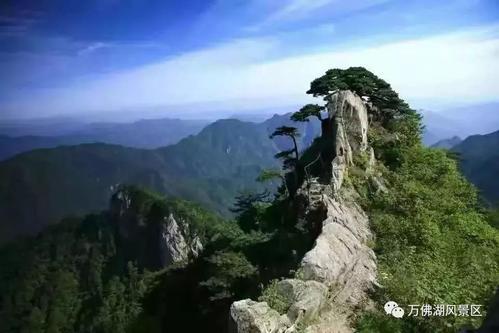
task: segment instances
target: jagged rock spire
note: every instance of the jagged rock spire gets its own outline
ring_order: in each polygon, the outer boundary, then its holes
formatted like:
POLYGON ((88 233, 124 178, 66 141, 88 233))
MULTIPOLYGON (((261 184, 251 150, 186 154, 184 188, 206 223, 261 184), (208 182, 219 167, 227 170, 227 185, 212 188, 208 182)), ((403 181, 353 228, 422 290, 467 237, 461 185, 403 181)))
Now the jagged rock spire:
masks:
POLYGON ((327 131, 322 135, 330 135, 333 142, 334 157, 332 161, 331 176, 331 184, 333 192, 337 192, 342 184, 347 166, 353 164, 353 156, 366 151, 368 147, 367 136, 369 123, 368 120, 368 112, 365 102, 358 96, 352 92, 348 91, 339 91, 328 97, 327 109, 332 131, 327 131))
POLYGON ((323 141, 333 146, 326 150, 332 167, 325 171, 331 173, 329 182, 319 182, 315 179, 308 179, 297 192, 295 200, 308 203, 306 205, 298 204, 304 210, 297 214, 302 216, 301 222, 307 224, 321 224, 321 231, 312 249, 304 255, 297 279, 287 279, 280 282, 281 286, 292 286, 292 288, 281 288, 283 298, 289 296, 289 290, 293 291, 290 309, 283 319, 264 302, 256 303, 248 300, 234 303, 231 308, 232 333, 289 333, 296 332, 296 327, 304 322, 316 322, 305 330, 310 333, 334 331, 343 333, 352 332, 348 319, 354 308, 361 306, 368 298, 368 292, 376 283, 376 260, 374 252, 367 244, 373 239, 367 215, 355 201, 355 193, 350 190, 340 191, 345 175, 353 164, 355 155, 368 152, 372 159, 373 153, 368 144, 368 105, 357 95, 350 91, 338 91, 327 98, 328 119, 323 122, 323 141), (252 320, 251 325, 243 318, 251 318, 258 311, 268 314, 264 320, 252 320), (313 287, 314 299, 326 299, 320 302, 310 302, 312 288, 305 288, 304 280, 320 287, 313 287))

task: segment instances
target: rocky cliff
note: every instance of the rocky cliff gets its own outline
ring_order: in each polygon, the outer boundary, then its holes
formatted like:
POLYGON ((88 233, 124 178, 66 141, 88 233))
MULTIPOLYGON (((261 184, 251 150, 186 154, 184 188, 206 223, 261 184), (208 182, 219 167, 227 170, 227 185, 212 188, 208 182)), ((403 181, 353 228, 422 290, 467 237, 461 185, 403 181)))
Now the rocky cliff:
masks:
POLYGON ((340 91, 329 98, 327 106, 328 118, 323 127, 323 138, 330 146, 328 150, 332 155, 319 177, 307 177, 297 192, 294 199, 296 206, 300 207, 298 224, 307 225, 319 224, 320 232, 313 247, 303 258, 294 278, 281 280, 277 284, 277 294, 287 302, 287 312, 282 314, 273 309, 265 302, 257 302, 247 299, 233 303, 230 310, 231 332, 243 333, 306 332, 310 333, 329 332, 352 332, 350 321, 354 309, 365 306, 368 302, 368 293, 376 284, 376 257, 368 245, 373 236, 369 228, 369 220, 366 214, 356 202, 356 192, 342 185, 357 155, 368 156, 370 166, 375 162, 373 151, 368 145, 367 136, 369 124, 367 110, 369 106, 357 95, 349 91, 340 91))
POLYGON ((186 262, 191 258, 197 257, 203 248, 200 238, 185 219, 177 212, 166 205, 162 206, 155 203, 142 202, 133 189, 125 187, 116 192, 111 201, 111 213, 121 240, 128 243, 130 249, 139 254, 138 259, 144 262, 147 267, 156 268, 163 268, 176 263, 186 262))

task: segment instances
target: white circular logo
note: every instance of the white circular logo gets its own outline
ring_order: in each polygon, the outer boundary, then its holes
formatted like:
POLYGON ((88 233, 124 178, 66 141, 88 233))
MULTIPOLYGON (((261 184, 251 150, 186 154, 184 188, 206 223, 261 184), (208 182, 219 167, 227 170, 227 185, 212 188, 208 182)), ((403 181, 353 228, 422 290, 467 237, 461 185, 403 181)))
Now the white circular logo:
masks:
POLYGON ((397 307, 393 309, 391 313, 395 318, 402 318, 404 315, 404 311, 401 307, 397 307))
POLYGON ((405 312, 404 311, 401 307, 399 307, 397 303, 392 301, 388 301, 384 306, 385 313, 391 315, 396 318, 401 318, 403 317, 405 312))
POLYGON ((398 305, 396 302, 390 301, 384 305, 384 309, 387 314, 391 314, 393 309, 399 306, 398 305))

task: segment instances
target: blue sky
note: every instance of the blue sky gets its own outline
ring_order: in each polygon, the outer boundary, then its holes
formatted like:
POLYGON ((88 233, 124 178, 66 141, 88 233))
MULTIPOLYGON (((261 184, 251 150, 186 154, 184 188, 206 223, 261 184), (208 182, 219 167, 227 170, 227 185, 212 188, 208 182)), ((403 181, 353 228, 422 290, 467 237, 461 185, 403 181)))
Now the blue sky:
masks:
POLYGON ((195 0, 191 1, 157 0, 4 0, 0 7, 0 118, 18 118, 148 109, 165 110, 174 108, 193 109, 200 113, 228 108, 234 112, 298 105, 309 98, 304 94, 310 81, 332 67, 364 66, 389 81, 414 107, 435 109, 456 105, 486 102, 499 99, 499 1, 495 0, 418 0, 195 0))

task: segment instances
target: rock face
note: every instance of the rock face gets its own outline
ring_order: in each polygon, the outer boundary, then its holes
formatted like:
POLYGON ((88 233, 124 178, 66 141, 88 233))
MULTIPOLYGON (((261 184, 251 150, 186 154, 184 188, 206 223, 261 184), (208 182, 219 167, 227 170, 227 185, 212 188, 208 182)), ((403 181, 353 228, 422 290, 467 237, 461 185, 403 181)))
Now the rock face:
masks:
POLYGON ((142 262, 146 267, 155 268, 160 268, 169 266, 175 263, 185 262, 191 258, 197 257, 203 248, 201 241, 194 233, 189 230, 189 225, 172 211, 168 212, 163 216, 158 217, 153 221, 149 220, 145 213, 140 211, 132 192, 125 188, 116 192, 111 201, 111 213, 117 226, 117 230, 122 240, 129 243, 131 248, 139 248, 136 252, 140 254, 139 258, 135 258, 142 262))
POLYGON ((335 297, 339 300, 355 305, 363 301, 365 291, 375 282, 376 273, 375 253, 366 245, 372 238, 368 225, 368 218, 358 205, 345 201, 341 202, 326 196, 327 217, 323 223, 322 232, 317 239, 314 247, 303 258, 301 267, 303 279, 318 281, 329 286, 333 285, 337 287, 337 293, 335 297))
POLYGON ((319 313, 326 303, 328 295, 328 289, 325 284, 314 281, 305 281, 298 279, 288 279, 280 281, 277 285, 277 289, 279 294, 287 298, 287 301, 291 304, 286 316, 293 322, 301 320, 308 320, 316 317, 319 313))
POLYGON ((200 239, 196 235, 191 241, 186 240, 188 232, 180 227, 174 215, 171 212, 161 225, 161 229, 159 242, 161 263, 164 268, 174 263, 186 261, 190 258, 197 257, 203 248, 200 239))
POLYGON ((368 127, 368 116, 367 109, 362 99, 350 91, 340 91, 330 97, 327 107, 333 128, 331 132, 334 140, 334 150, 335 156, 332 163, 332 176, 331 183, 334 193, 338 191, 342 184, 345 172, 348 166, 353 164, 353 156, 358 153, 365 152, 368 147, 367 137, 368 127))
POLYGON ((365 305, 368 300, 368 293, 376 284, 376 259, 374 253, 367 244, 373 239, 367 215, 355 201, 356 193, 351 189, 342 188, 344 179, 353 163, 356 154, 365 154, 369 159, 368 168, 372 169, 375 163, 374 152, 368 145, 367 136, 369 124, 367 106, 360 97, 349 91, 340 91, 330 97, 327 107, 329 115, 329 129, 323 126, 323 136, 333 145, 330 172, 329 177, 321 177, 329 180, 325 181, 318 178, 307 179, 295 195, 295 200, 301 208, 299 224, 320 224, 321 231, 313 247, 304 257, 295 279, 285 279, 278 283, 278 293, 289 301, 290 306, 285 320, 277 314, 267 315, 272 311, 266 303, 252 303, 248 300, 234 303, 231 312, 233 327, 232 332, 242 333, 251 332, 297 332, 298 327, 308 333, 335 332, 339 333, 353 332, 349 321, 354 309, 365 305), (266 326, 260 325, 253 330, 248 330, 248 316, 241 316, 240 313, 255 313, 255 306, 266 314, 266 326))
POLYGON ((244 300, 233 303, 230 309, 230 315, 231 319, 230 326, 230 331, 241 333, 283 333, 285 327, 289 325, 285 317, 280 315, 277 311, 270 308, 266 302, 255 302, 249 299, 244 300))
POLYGON ((367 137, 368 129, 368 114, 367 109, 362 99, 350 91, 340 91, 330 97, 327 107, 330 119, 333 119, 334 129, 335 147, 336 157, 344 156, 348 164, 353 164, 353 154, 366 151, 368 147, 367 137))

